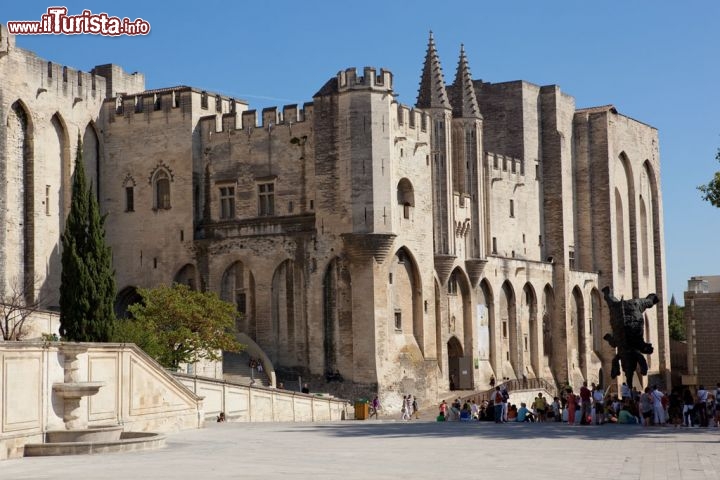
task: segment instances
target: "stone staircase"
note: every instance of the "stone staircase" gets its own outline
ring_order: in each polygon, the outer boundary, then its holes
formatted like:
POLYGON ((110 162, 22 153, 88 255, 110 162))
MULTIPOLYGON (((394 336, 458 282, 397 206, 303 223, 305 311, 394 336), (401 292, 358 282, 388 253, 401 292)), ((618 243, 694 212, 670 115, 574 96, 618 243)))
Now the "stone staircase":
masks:
POLYGON ((255 385, 264 386, 270 386, 270 381, 265 373, 258 373, 256 369, 251 369, 249 365, 251 357, 248 353, 244 352, 235 353, 233 352, 223 352, 223 376, 226 381, 246 385, 251 385, 254 378, 255 385))

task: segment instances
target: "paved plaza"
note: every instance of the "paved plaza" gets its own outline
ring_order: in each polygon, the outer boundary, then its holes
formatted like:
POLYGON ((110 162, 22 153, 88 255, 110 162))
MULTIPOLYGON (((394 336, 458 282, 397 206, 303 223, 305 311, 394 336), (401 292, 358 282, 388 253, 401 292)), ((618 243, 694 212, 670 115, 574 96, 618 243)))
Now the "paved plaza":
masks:
POLYGON ((667 479, 680 480, 720 478, 720 431, 715 428, 700 429, 650 428, 623 425, 575 426, 554 423, 534 424, 511 424, 411 421, 371 420, 320 424, 260 423, 210 423, 205 429, 185 431, 169 435, 166 448, 154 451, 86 456, 29 458, 0 462, 0 479, 16 480, 61 479, 83 480, 118 479, 252 479, 285 478, 308 479, 525 479, 539 480, 548 479, 667 479))

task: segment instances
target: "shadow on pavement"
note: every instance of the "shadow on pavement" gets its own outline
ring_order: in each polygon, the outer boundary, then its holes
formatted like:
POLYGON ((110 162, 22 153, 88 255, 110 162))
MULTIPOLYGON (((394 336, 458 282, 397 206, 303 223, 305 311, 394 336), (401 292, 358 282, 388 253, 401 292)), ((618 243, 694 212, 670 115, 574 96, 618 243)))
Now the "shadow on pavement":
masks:
POLYGON ((363 436, 374 437, 476 437, 486 439, 542 439, 565 438, 618 440, 630 437, 656 438, 675 435, 691 438, 698 434, 717 433, 717 429, 706 428, 702 429, 693 429, 669 427, 644 427, 637 425, 627 425, 609 424, 598 426, 572 426, 565 424, 551 422, 543 423, 516 423, 498 424, 487 422, 472 422, 468 423, 452 422, 399 422, 350 421, 336 424, 305 425, 299 429, 297 425, 285 432, 296 433, 300 430, 321 432, 340 437, 358 437, 363 436))

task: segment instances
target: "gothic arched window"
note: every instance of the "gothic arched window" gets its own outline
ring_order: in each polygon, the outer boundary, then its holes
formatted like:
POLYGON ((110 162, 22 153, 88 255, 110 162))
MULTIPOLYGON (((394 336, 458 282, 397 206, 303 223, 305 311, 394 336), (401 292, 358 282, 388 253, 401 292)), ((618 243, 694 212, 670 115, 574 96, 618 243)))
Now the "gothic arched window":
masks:
POLYGON ((170 178, 167 172, 163 170, 159 170, 156 175, 153 183, 154 193, 154 207, 156 210, 165 209, 171 209, 170 196, 170 178))

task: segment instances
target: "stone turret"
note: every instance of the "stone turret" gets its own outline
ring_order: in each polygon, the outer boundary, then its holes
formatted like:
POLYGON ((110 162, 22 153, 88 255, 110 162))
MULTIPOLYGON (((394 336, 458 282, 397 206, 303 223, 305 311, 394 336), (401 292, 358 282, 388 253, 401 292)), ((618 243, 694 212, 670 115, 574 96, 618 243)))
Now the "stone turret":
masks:
POLYGON ((427 50, 423 68, 416 106, 423 109, 430 115, 430 158, 432 159, 434 196, 433 200, 434 238, 435 254, 448 258, 441 258, 439 263, 445 265, 454 262, 455 254, 453 215, 452 179, 451 148, 451 134, 450 129, 452 118, 452 110, 448 97, 439 58, 432 33, 430 32, 427 50))
POLYGON ((451 89, 448 92, 451 100, 453 116, 461 118, 482 118, 478 104, 473 83, 463 45, 461 44, 460 56, 455 79, 451 89))
POLYGON ((4 25, 0 24, 0 57, 7 55, 10 50, 15 47, 15 37, 9 33, 7 29, 4 25))
POLYGON ((466 259, 466 266, 473 286, 477 283, 484 268, 487 239, 486 240, 485 214, 487 186, 483 186, 484 177, 482 155, 483 120, 464 48, 461 44, 459 59, 454 82, 447 90, 452 105, 453 167, 453 191, 460 195, 458 205, 461 211, 456 212, 456 221, 463 219, 469 221, 470 229, 463 229, 464 235, 460 238, 456 232, 456 253, 466 259))
POLYGON ((416 106, 420 108, 441 108, 452 109, 446 91, 444 78, 441 67, 432 32, 430 32, 428 45, 417 100, 416 106))

